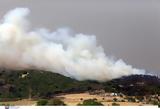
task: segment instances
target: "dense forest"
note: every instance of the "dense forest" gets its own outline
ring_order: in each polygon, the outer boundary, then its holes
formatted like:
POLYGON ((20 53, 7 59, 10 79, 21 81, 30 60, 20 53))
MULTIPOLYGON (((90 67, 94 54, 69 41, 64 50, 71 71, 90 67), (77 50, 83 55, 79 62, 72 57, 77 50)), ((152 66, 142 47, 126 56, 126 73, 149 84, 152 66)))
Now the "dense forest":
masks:
POLYGON ((145 75, 133 75, 101 83, 94 81, 78 81, 74 79, 60 75, 58 74, 45 71, 33 70, 11 70, 1 69, 0 72, 0 99, 1 101, 10 100, 14 100, 26 98, 30 98, 34 99, 41 98, 49 98, 53 97, 58 94, 71 93, 76 93, 88 91, 98 90, 103 89, 107 92, 113 92, 122 93, 126 95, 143 95, 160 94, 160 80, 159 78, 155 76, 145 75))

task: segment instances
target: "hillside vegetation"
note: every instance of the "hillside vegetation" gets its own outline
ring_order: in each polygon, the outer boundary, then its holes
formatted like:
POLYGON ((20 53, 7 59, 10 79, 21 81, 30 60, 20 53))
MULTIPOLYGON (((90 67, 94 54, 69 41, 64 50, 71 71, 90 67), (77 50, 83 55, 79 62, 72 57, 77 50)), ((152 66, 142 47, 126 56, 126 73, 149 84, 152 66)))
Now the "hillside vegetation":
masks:
POLYGON ((158 77, 146 75, 133 75, 125 77, 102 83, 101 83, 94 81, 78 81, 71 78, 67 77, 54 73, 44 71, 34 70, 21 70, 17 71, 13 70, 8 70, 4 69, 0 71, 0 100, 3 101, 13 100, 27 98, 37 99, 42 98, 51 98, 55 96, 55 95, 67 93, 78 93, 88 91, 98 90, 103 89, 107 92, 115 92, 122 93, 126 95, 138 95, 136 96, 143 95, 160 94, 160 80, 158 77))

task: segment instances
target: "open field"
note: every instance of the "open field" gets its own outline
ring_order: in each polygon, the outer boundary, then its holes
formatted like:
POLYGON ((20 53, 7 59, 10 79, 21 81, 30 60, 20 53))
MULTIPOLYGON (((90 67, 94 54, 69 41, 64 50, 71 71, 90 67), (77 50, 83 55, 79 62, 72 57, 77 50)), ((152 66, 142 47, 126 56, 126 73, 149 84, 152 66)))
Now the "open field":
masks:
POLYGON ((19 105, 23 106, 23 105, 27 106, 36 105, 36 102, 38 101, 27 99, 24 99, 20 100, 14 101, 0 102, 1 105, 19 105))
MULTIPOLYGON (((106 106, 111 106, 113 102, 114 97, 115 98, 119 100, 125 99, 119 96, 107 96, 103 97, 105 96, 95 95, 90 95, 90 94, 86 92, 86 93, 70 94, 66 94, 57 96, 55 97, 62 99, 60 100, 64 101, 64 103, 71 106, 75 106, 79 103, 81 103, 84 101, 82 100, 93 99, 97 99, 97 101, 98 101, 105 105, 106 106)), ((11 105, 36 105, 37 100, 36 102, 36 100, 24 99, 23 100, 13 101, 4 102, 0 102, 0 104, 11 105)), ((118 102, 114 102, 121 105, 122 106, 139 106, 146 105, 150 105, 152 104, 147 104, 140 102, 139 103, 135 102, 126 102, 128 101, 123 102, 117 101, 118 102)))
MULTIPOLYGON (((58 96, 56 96, 60 98, 68 105, 77 105, 78 103, 82 103, 83 100, 89 99, 93 99, 95 98, 103 104, 107 106, 111 106, 113 102, 112 102, 114 98, 116 98, 120 100, 122 99, 122 98, 118 96, 114 97, 116 96, 111 96, 105 97, 98 95, 91 95, 88 93, 80 93, 78 94, 69 94, 58 96)), ((141 102, 137 103, 133 102, 115 102, 123 106, 138 106, 143 105, 147 105, 149 104, 144 104, 141 102)))

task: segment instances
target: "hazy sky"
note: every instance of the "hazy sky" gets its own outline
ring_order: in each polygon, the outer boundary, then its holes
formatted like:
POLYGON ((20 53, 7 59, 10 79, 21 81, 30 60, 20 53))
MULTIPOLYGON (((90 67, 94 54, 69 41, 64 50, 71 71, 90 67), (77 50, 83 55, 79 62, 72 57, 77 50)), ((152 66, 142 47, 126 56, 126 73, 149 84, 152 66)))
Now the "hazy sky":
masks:
POLYGON ((71 28, 75 31, 87 34, 93 34, 97 36, 98 43, 103 46, 107 55, 111 56, 111 55, 117 58, 122 58, 125 62, 134 66, 134 67, 148 69, 146 70, 160 72, 160 0, 0 0, 0 18, 9 10, 13 9, 17 7, 27 7, 31 10, 31 14, 30 19, 34 27, 46 27, 50 29, 50 30, 54 30, 60 27, 67 27, 71 28))

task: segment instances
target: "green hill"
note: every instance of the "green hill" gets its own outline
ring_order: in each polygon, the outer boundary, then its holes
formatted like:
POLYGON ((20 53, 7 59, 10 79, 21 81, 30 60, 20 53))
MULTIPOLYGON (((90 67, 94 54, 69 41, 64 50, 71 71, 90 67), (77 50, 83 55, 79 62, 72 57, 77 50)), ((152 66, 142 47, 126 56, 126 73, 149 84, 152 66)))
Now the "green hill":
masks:
POLYGON ((67 77, 54 73, 44 71, 34 70, 21 70, 17 71, 13 70, 0 70, 0 101, 4 101, 27 98, 35 98, 33 99, 40 98, 48 98, 53 97, 58 94, 69 93, 77 93, 86 91, 90 91, 103 89, 108 92, 120 92, 129 95, 134 95, 155 94, 160 94, 160 79, 154 76, 144 75, 134 75, 126 77, 124 77, 110 81, 102 83, 101 83, 94 81, 78 81, 74 79, 67 77))

